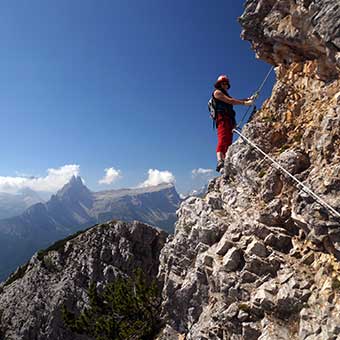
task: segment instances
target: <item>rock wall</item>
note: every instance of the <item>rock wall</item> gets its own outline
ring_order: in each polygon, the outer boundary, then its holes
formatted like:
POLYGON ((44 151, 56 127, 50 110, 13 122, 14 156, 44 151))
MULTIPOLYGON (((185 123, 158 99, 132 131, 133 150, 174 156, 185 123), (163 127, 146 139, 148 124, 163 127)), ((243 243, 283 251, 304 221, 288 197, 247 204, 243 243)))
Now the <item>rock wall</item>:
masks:
POLYGON ((111 222, 96 226, 67 242, 60 242, 52 250, 36 254, 28 264, 11 277, 5 286, 1 285, 0 302, 0 340, 90 340, 90 338, 72 333, 65 327, 61 317, 61 307, 64 303, 73 312, 81 311, 88 302, 87 290, 91 282, 97 282, 97 287, 102 287, 117 277, 123 275, 131 275, 134 269, 138 267, 150 278, 155 278, 158 271, 160 251, 164 244, 167 236, 165 232, 140 223, 111 222))
POLYGON ((311 60, 319 60, 317 73, 322 79, 326 80, 337 77, 340 66, 340 27, 339 29, 340 16, 339 1, 334 0, 249 0, 245 4, 245 10, 239 21, 243 28, 242 37, 247 40, 251 41, 253 47, 258 57, 276 65, 311 60))
MULTIPOLYGON (((210 182, 208 194, 203 198, 188 198, 181 206, 175 234, 161 251, 160 277, 164 281, 163 298, 163 313, 168 325, 159 339, 225 339, 240 340, 311 339, 327 340, 340 339, 340 265, 340 220, 320 205, 262 157, 256 150, 239 139, 228 151, 224 175, 210 182)), ((340 126, 339 36, 340 6, 337 1, 248 0, 245 5, 245 11, 240 20, 243 27, 243 38, 250 40, 258 56, 275 65, 277 80, 271 96, 241 132, 260 147, 338 211, 340 211, 340 126)))

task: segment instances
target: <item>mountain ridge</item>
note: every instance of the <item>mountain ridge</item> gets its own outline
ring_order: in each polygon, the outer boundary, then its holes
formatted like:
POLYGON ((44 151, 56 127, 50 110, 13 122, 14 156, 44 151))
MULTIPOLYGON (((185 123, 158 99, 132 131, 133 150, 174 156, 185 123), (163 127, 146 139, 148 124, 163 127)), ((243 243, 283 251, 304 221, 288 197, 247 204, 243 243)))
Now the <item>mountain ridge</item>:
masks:
POLYGON ((157 225, 169 232, 173 232, 174 224, 177 218, 176 211, 181 201, 173 185, 163 184, 154 187, 133 189, 111 190, 100 192, 91 192, 84 184, 81 178, 75 176, 45 203, 37 203, 30 207, 19 216, 0 220, 0 245, 2 240, 6 245, 0 249, 0 256, 7 264, 2 263, 0 267, 0 278, 4 278, 19 265, 25 261, 36 251, 41 248, 47 247, 49 243, 92 225, 114 219, 118 219, 130 222, 136 220, 153 225, 157 225))
POLYGON ((148 280, 155 279, 159 263, 159 253, 165 242, 168 233, 139 222, 130 223, 118 221, 111 222, 95 226, 63 242, 58 242, 53 249, 35 254, 28 263, 19 270, 4 284, 0 285, 0 308, 1 312, 0 321, 0 337, 8 339, 28 339, 43 340, 47 339, 78 340, 90 339, 85 335, 78 335, 65 328, 63 322, 61 314, 61 308, 66 305, 74 312, 81 310, 88 302, 86 296, 89 285, 94 282, 100 287, 105 285, 117 277, 131 277, 135 268, 132 263, 136 265, 141 269, 148 280), (37 320, 42 320, 43 327, 36 327, 37 320), (11 327, 6 326, 9 322, 13 323, 11 327), (17 288, 22 292, 15 294, 17 288), (54 317, 46 318, 47 314, 54 317), (111 248, 114 243, 116 248, 111 248), (27 310, 28 305, 32 306, 27 310))

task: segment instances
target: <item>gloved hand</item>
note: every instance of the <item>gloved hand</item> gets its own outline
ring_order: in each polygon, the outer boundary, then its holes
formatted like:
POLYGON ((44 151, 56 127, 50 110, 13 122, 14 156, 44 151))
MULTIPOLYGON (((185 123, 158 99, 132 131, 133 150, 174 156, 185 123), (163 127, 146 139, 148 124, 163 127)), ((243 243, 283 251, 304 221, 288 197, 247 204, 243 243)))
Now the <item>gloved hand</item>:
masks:
POLYGON ((258 97, 259 95, 260 94, 255 92, 249 99, 255 101, 258 97))
POLYGON ((254 103, 255 102, 251 99, 247 99, 249 100, 245 100, 244 103, 245 106, 252 106, 254 103))

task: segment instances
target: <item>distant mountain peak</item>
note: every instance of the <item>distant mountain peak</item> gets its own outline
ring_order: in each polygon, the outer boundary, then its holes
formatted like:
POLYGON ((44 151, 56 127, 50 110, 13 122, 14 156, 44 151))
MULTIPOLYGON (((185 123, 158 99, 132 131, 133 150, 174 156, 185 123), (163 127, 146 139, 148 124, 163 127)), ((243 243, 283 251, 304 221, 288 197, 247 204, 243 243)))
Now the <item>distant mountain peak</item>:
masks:
POLYGON ((73 175, 70 180, 69 183, 73 185, 84 185, 83 182, 82 178, 79 176, 77 176, 73 175))
POLYGON ((67 197, 74 200, 74 199, 78 199, 81 197, 90 197, 92 194, 90 190, 85 186, 81 177, 79 176, 72 176, 68 183, 65 184, 56 194, 57 197, 61 198, 65 198, 67 197))

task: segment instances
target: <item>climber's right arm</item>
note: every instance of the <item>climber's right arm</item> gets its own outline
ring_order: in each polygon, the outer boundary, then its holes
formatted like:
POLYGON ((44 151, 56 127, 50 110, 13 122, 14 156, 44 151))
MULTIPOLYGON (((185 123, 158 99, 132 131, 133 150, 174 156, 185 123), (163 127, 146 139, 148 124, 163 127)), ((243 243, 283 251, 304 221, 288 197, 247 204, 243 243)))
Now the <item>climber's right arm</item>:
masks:
POLYGON ((241 100, 240 100, 227 96, 219 90, 215 90, 214 92, 214 96, 215 98, 228 104, 237 105, 246 105, 246 103, 248 100, 249 99, 241 100))

